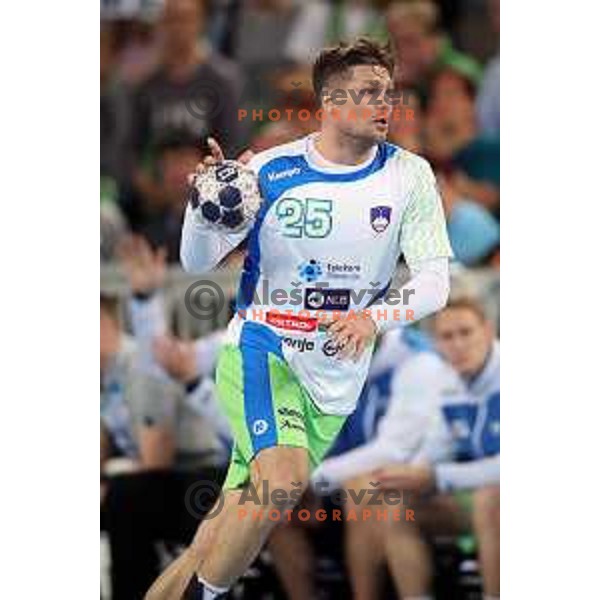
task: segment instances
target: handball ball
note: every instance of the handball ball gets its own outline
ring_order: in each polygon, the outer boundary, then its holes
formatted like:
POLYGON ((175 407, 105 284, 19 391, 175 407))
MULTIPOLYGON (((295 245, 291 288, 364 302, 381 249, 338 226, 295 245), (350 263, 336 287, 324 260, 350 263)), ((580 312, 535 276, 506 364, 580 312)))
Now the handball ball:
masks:
POLYGON ((189 201, 196 214, 196 218, 202 222, 224 230, 234 232, 244 228, 248 223, 254 219, 259 209, 261 201, 257 177, 254 172, 237 162, 230 160, 209 167, 201 174, 197 176, 189 192, 189 201))

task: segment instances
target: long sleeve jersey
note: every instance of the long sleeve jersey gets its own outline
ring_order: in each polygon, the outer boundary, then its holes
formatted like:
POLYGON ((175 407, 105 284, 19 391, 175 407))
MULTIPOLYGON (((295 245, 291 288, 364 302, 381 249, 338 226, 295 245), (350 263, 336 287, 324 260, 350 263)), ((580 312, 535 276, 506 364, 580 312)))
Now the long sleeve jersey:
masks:
POLYGON ((431 169, 425 159, 389 143, 374 144, 370 157, 361 164, 349 166, 329 163, 314 148, 314 135, 258 153, 248 165, 257 173, 263 202, 256 219, 243 230, 233 234, 227 234, 205 225, 198 211, 187 206, 182 235, 181 257, 184 268, 194 272, 207 272, 247 237, 248 244, 237 300, 238 311, 229 325, 229 341, 238 345, 245 322, 255 321, 277 335, 283 356, 320 409, 327 414, 348 414, 353 411, 367 375, 373 347, 368 348, 356 362, 338 358, 338 349, 320 324, 323 315, 349 316, 368 309, 380 331, 413 322, 438 310, 445 304, 449 292, 448 259, 452 254, 447 236, 442 206, 431 169), (412 279, 392 297, 390 287, 401 253, 411 270, 412 279))

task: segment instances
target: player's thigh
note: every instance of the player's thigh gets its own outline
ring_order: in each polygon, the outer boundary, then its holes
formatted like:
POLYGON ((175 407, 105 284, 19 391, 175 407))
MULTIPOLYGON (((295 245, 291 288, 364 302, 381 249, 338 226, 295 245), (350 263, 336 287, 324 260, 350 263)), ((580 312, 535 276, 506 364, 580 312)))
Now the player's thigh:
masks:
POLYGON ((303 396, 304 416, 308 446, 311 470, 314 470, 323 460, 325 456, 334 443, 343 426, 347 419, 347 415, 328 414, 323 412, 314 402, 305 390, 303 396))
MULTIPOLYGON (((259 456, 263 456, 264 467, 272 471, 275 461, 271 460, 272 453, 264 451, 275 448, 289 448, 302 450, 298 452, 278 452, 273 455, 280 458, 281 470, 290 470, 292 465, 296 465, 293 471, 303 475, 302 467, 308 450, 308 443, 304 409, 305 393, 301 385, 285 361, 275 353, 259 347, 242 347, 227 345, 222 349, 217 368, 217 389, 220 402, 228 419, 234 438, 234 448, 225 488, 229 489, 242 486, 249 480, 251 472, 250 466, 259 456)), ((279 473, 271 472, 274 478, 279 473)), ((262 477, 268 476, 265 470, 262 477)))

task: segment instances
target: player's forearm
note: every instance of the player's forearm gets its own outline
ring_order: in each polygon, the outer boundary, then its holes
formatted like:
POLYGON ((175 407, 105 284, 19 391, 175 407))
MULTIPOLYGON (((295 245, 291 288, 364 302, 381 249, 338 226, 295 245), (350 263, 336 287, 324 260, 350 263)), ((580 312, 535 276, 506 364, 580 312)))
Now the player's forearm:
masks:
POLYGON ((397 290, 396 299, 384 300, 380 303, 373 306, 371 310, 380 333, 384 332, 395 327, 412 324, 440 310, 446 305, 450 291, 449 262, 448 258, 443 257, 428 260, 411 265, 411 278, 405 286, 397 290), (398 299, 402 299, 402 304, 398 304, 398 299))
POLYGON ((447 492, 455 490, 465 490, 474 489, 488 485, 498 484, 500 480, 500 464, 499 455, 486 458, 470 462, 462 463, 453 462, 440 464, 435 467, 436 482, 438 489, 443 492, 447 492))
POLYGON ((180 250, 180 257, 183 268, 188 272, 195 273, 203 273, 214 269, 219 263, 226 256, 236 247, 243 238, 232 240, 219 232, 211 229, 196 220, 192 207, 187 206, 182 231, 180 250))

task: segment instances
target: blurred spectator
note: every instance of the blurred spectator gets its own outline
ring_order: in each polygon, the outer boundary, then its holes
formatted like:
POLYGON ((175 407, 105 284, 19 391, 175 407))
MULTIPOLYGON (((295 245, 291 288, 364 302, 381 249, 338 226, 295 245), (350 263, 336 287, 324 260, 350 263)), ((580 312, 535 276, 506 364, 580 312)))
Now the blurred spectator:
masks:
POLYGON ((165 0, 165 7, 159 24, 160 54, 159 67, 136 91, 131 113, 131 147, 133 162, 132 184, 144 203, 161 203, 162 191, 152 172, 154 165, 153 151, 161 140, 177 132, 196 139, 200 143, 210 134, 216 137, 228 155, 234 153, 239 144, 237 112, 240 87, 240 75, 234 65, 211 50, 200 38, 204 27, 204 3, 193 0, 165 0))
POLYGON ((295 9, 299 3, 294 0, 248 0, 242 3, 236 24, 234 55, 237 60, 246 67, 251 66, 267 66, 271 67, 279 65, 285 60, 284 49, 287 42, 295 13, 295 9))
POLYGON ((217 437, 223 441, 229 438, 228 426, 217 404, 213 379, 218 354, 225 341, 226 331, 216 331, 195 341, 176 340, 168 331, 163 295, 166 273, 165 252, 163 248, 154 250, 144 238, 137 236, 128 236, 119 247, 120 265, 127 278, 132 295, 129 305, 133 331, 144 351, 145 362, 185 387, 186 395, 186 404, 198 415, 210 421, 217 437))
MULTIPOLYGON (((388 332, 382 339, 375 353, 366 384, 355 411, 349 417, 324 461, 313 475, 313 483, 340 483, 363 472, 367 466, 359 457, 370 455, 370 442, 373 438, 380 419, 387 409, 390 396, 392 377, 413 357, 429 348, 429 339, 414 327, 388 332)), ((272 552, 276 569, 291 600, 315 597, 315 566, 314 551, 307 527, 301 522, 283 523, 273 532, 269 547, 272 552), (296 558, 291 566, 289 559, 292 555, 296 558)), ((380 524, 371 521, 364 522, 348 521, 346 525, 346 558, 348 562, 348 572, 356 598, 363 597, 365 586, 377 587, 377 569, 373 566, 384 564, 383 546, 370 543, 374 538, 383 539, 380 524), (353 549, 358 545, 369 546, 371 551, 366 560, 363 552, 359 557, 353 549), (362 577, 372 575, 370 583, 366 583, 362 577)), ((310 528, 315 529, 315 524, 311 523, 310 528)), ((370 461, 376 466, 377 462, 370 461)))
POLYGON ((182 353, 167 345, 153 349, 157 309, 145 298, 150 286, 162 285, 164 278, 164 258, 158 252, 148 263, 148 252, 136 254, 137 266, 128 271, 136 287, 136 297, 129 302, 135 338, 128 337, 119 325, 117 300, 101 297, 101 419, 102 527, 110 534, 112 598, 118 600, 142 598, 160 568, 156 542, 188 544, 208 507, 185 504, 189 488, 200 480, 218 485, 224 477, 229 446, 221 425, 215 418, 214 386, 204 373, 181 370, 182 353), (180 363, 180 372, 187 371, 185 383, 169 378, 159 365, 163 363, 180 363))
POLYGON ((101 23, 100 38, 100 172, 101 176, 115 180, 119 180, 123 174, 123 168, 125 133, 127 124, 126 97, 123 89, 119 86, 117 73, 118 61, 118 52, 116 34, 114 29, 110 23, 101 23))
MULTIPOLYGON (((500 133, 500 57, 499 50, 486 66, 484 74, 477 98, 477 109, 479 128, 482 133, 491 136, 499 137, 500 133)), ((500 26, 500 0, 489 0, 490 18, 494 30, 499 34, 500 26)))
POLYGON ((495 215, 499 215, 500 151, 499 139, 481 136, 477 129, 475 99, 475 89, 471 81, 453 69, 443 68, 436 72, 431 81, 431 86, 426 108, 424 146, 425 154, 438 169, 452 172, 452 183, 459 194, 479 203, 495 215))
POLYGON ((157 186, 157 195, 152 203, 131 206, 128 215, 132 230, 144 236, 155 248, 162 247, 166 249, 168 262, 178 263, 182 221, 186 200, 187 176, 193 172, 201 157, 198 147, 198 139, 185 132, 173 131, 158 139, 153 151, 156 160, 155 179, 157 186))
POLYGON ((274 88, 279 102, 271 108, 279 110, 282 116, 278 121, 266 121, 251 141, 252 151, 259 152, 279 144, 287 143, 309 134, 318 129, 319 125, 316 115, 317 106, 310 82, 304 69, 300 67, 287 70, 279 73, 274 79, 274 88), (309 118, 299 118, 300 111, 308 111, 309 118), (291 111, 289 119, 286 111, 291 111))
POLYGON ((344 41, 354 39, 362 35, 377 39, 385 39, 385 30, 383 20, 378 10, 367 0, 342 0, 338 2, 327 2, 323 0, 311 0, 302 3, 300 10, 289 37, 285 53, 286 57, 295 62, 302 64, 311 64, 322 48, 344 41))
POLYGON ((481 75, 480 66, 473 58, 455 49, 441 28, 438 8, 432 0, 416 0, 409 2, 393 2, 387 9, 387 26, 398 57, 399 68, 398 77, 402 87, 413 87, 422 91, 426 88, 428 79, 435 70, 444 67, 450 67, 462 74, 476 85, 481 75))
POLYGON ((388 137, 390 142, 398 145, 407 150, 418 154, 422 154, 423 140, 423 115, 421 99, 417 92, 409 89, 402 89, 401 102, 393 108, 388 137), (396 113, 399 118, 396 118, 396 113))
MULTIPOLYGON (((493 329, 479 305, 467 298, 453 301, 434 317, 434 334, 440 357, 430 354, 415 358, 404 370, 396 388, 398 396, 392 395, 391 413, 400 404, 395 416, 396 441, 401 430, 409 431, 414 443, 412 453, 396 457, 389 465, 369 475, 381 482, 384 488, 401 490, 417 499, 404 507, 414 509, 414 521, 402 520, 386 522, 386 549, 388 561, 398 590, 404 598, 425 597, 431 593, 432 569, 426 539, 426 535, 457 534, 472 530, 476 537, 485 598, 498 598, 500 593, 499 568, 499 526, 500 512, 499 459, 500 443, 499 342, 494 339, 493 329)), ((391 436, 387 444, 392 454, 391 436)))
POLYGON ((446 215, 448 234, 456 260, 468 267, 475 267, 493 264, 499 251, 500 237, 500 229, 498 221, 492 216, 488 210, 479 204, 460 194, 453 182, 453 177, 438 172, 436 176, 446 215))

